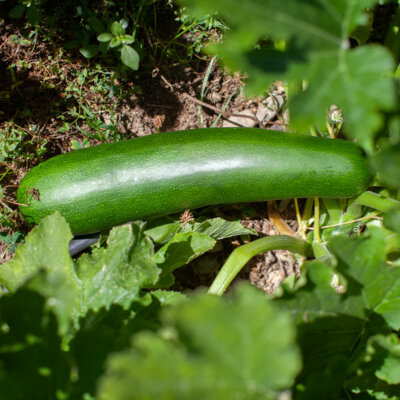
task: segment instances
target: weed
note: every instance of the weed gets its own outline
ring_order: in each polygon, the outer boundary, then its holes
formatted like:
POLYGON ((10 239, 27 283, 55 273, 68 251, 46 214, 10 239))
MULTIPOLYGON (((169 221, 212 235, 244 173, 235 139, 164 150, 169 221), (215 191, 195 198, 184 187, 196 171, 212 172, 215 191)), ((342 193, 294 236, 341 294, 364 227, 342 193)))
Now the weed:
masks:
POLYGON ((47 140, 36 135, 38 129, 38 125, 33 125, 27 128, 23 128, 15 124, 9 123, 5 123, 0 128, 0 161, 3 162, 11 159, 12 160, 19 158, 26 160, 41 157, 46 151, 47 140))

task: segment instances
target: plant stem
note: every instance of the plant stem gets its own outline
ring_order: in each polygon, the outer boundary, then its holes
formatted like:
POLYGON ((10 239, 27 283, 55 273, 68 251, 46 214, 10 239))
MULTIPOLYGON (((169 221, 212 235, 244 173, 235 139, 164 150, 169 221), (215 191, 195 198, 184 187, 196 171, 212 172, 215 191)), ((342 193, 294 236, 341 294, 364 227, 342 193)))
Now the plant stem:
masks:
MULTIPOLYGON (((212 69, 217 58, 215 55, 211 60, 206 71, 206 72, 202 85, 200 95, 200 100, 203 101, 207 85, 212 69)), ((204 123, 202 111, 202 106, 198 104, 198 113, 200 120, 200 126, 203 127, 204 123)))
MULTIPOLYGON (((229 97, 228 99, 222 108, 222 111, 225 112, 233 96, 236 95, 236 91, 234 91, 229 97)), ((219 113, 217 117, 211 127, 212 128, 214 128, 218 122, 219 120, 223 115, 223 113, 219 113)))
POLYGON ((298 224, 298 231, 304 240, 305 238, 306 240, 306 235, 303 224, 297 198, 294 199, 294 200, 296 215, 297 220, 298 224))
POLYGON ((321 242, 320 233, 320 204, 319 199, 320 198, 316 197, 314 199, 314 241, 317 241, 315 242, 319 243, 321 242))
POLYGON ((354 203, 372 208, 384 212, 386 212, 395 207, 400 207, 400 202, 394 199, 387 197, 381 195, 373 192, 367 191, 362 194, 355 199, 354 203))
POLYGON ((389 49, 392 53, 395 58, 396 63, 399 63, 400 59, 399 51, 400 49, 400 7, 397 7, 396 11, 390 23, 385 40, 385 47, 389 49))
POLYGON ((310 245, 302 239, 284 235, 280 235, 278 236, 270 236, 259 239, 239 247, 232 252, 214 280, 208 291, 209 294, 222 295, 229 285, 249 260, 258 254, 272 250, 284 249, 305 256, 305 257, 312 256, 312 250, 310 245))

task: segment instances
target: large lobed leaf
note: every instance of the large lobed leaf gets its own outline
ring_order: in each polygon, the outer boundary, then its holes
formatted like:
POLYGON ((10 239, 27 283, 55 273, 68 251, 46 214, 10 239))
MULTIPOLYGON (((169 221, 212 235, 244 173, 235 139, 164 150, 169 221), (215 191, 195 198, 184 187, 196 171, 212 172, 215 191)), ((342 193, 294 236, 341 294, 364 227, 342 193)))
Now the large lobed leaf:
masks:
MULTIPOLYGON (((46 305, 57 315, 60 329, 65 334, 70 327, 71 321, 78 317, 80 302, 78 296, 80 285, 74 270, 74 264, 69 254, 68 245, 72 235, 68 225, 58 213, 45 219, 27 236, 24 244, 18 247, 14 258, 7 263, 0 266, 0 283, 8 292, 13 293, 26 284, 34 290, 38 291, 46 300, 46 305)), ((0 297, 4 291, 0 291, 0 297)))
MULTIPOLYGON (((143 289, 150 288, 169 287, 174 283, 173 271, 214 247, 216 241, 213 237, 220 238, 242 234, 253 233, 236 222, 229 222, 218 219, 191 224, 186 227, 186 232, 171 231, 172 235, 161 248, 155 251, 153 242, 145 233, 145 223, 137 222, 116 227, 109 234, 106 248, 93 249, 92 254, 85 254, 75 261, 69 256, 68 245, 72 236, 67 223, 59 213, 45 218, 37 225, 27 237, 25 244, 19 246, 14 259, 0 267, 0 283, 11 295, 25 285, 45 297, 47 307, 53 310, 58 319, 60 332, 64 335, 78 324, 79 320, 91 312, 97 312, 102 309, 108 310, 112 305, 118 305, 128 310, 134 302, 149 301, 143 289)), ((4 292, 0 290, 0 297, 4 292)), ((153 230, 153 235, 158 236, 153 230)))
POLYGON ((394 83, 389 76, 394 67, 393 59, 388 51, 382 47, 367 45, 354 49, 350 48, 349 37, 358 26, 369 23, 365 10, 378 2, 374 0, 301 0, 278 1, 274 0, 250 0, 243 2, 233 2, 229 0, 179 0, 182 4, 187 5, 190 11, 197 15, 203 15, 216 11, 222 18, 226 19, 231 29, 225 36, 223 43, 210 46, 209 51, 220 55, 223 61, 231 70, 246 72, 249 76, 247 88, 250 94, 259 94, 266 91, 275 80, 289 81, 307 80, 307 88, 305 92, 291 98, 291 121, 294 127, 302 130, 307 129, 312 125, 324 125, 327 110, 334 103, 344 111, 346 133, 351 137, 357 138, 366 150, 371 151, 373 136, 382 125, 381 111, 393 109, 395 105, 395 96, 394 83), (269 48, 255 49, 255 43, 266 38, 286 41, 285 52, 269 48))
POLYGON ((46 300, 47 307, 52 309, 58 320, 61 334, 66 334, 83 317, 91 310, 95 312, 102 308, 108 309, 113 305, 120 305, 127 310, 134 301, 141 301, 141 289, 147 285, 153 284, 157 281, 160 272, 154 259, 153 246, 149 238, 143 236, 143 223, 135 223, 114 228, 110 234, 107 243, 107 248, 94 250, 92 254, 83 256, 74 262, 68 253, 68 245, 72 235, 64 218, 56 212, 54 215, 44 218, 26 238, 26 243, 18 248, 14 259, 0 267, 0 282, 11 295, 24 286, 41 294, 46 300))
POLYGON ((277 399, 283 390, 290 387, 300 367, 299 353, 294 343, 295 339, 294 325, 289 313, 280 311, 269 302, 261 291, 247 286, 241 286, 231 299, 222 299, 208 295, 202 294, 167 311, 163 330, 158 335, 153 333, 142 333, 135 337, 131 349, 115 354, 109 358, 107 371, 101 382, 99 390, 99 398, 103 400, 116 399, 122 400, 135 399, 231 399, 235 398, 252 399, 277 399))
POLYGON ((398 346, 396 342, 391 346, 387 345, 385 351, 377 352, 375 361, 371 359, 371 350, 368 359, 365 355, 367 347, 382 346, 382 342, 392 331, 400 329, 400 269, 392 267, 385 262, 385 240, 382 228, 371 227, 366 235, 350 238, 345 234, 332 237, 331 248, 338 260, 337 269, 345 283, 345 292, 341 294, 332 288, 332 268, 318 260, 307 266, 307 281, 301 289, 295 292, 288 291, 277 301, 286 309, 290 309, 296 317, 298 325, 298 342, 302 349, 304 366, 297 383, 297 398, 302 399, 318 398, 335 399, 345 395, 344 391, 356 393, 381 390, 388 399, 397 389, 394 385, 400 377, 396 369, 389 373, 387 366, 393 366, 398 358, 398 346), (362 376, 365 378, 361 386, 362 376))
POLYGON ((350 368, 351 375, 346 385, 356 393, 366 392, 378 399, 397 400, 400 393, 399 384, 400 386, 400 339, 396 333, 385 335, 377 335, 370 338, 364 351, 355 361, 350 368))

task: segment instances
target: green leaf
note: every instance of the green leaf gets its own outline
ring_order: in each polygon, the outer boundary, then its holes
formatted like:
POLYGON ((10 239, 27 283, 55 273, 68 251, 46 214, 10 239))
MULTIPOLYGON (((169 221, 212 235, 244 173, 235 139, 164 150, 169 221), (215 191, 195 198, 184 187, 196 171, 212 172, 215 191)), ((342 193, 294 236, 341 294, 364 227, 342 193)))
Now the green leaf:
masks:
POLYGON ((57 399, 63 393, 63 389, 70 387, 70 360, 66 352, 61 350, 61 340, 58 334, 57 322, 54 316, 49 310, 44 297, 30 290, 22 289, 10 296, 0 297, 0 391, 7 400, 35 399, 57 399))
POLYGON ((89 26, 98 34, 99 34, 103 33, 106 29, 102 21, 98 18, 94 16, 90 16, 88 19, 89 26))
MULTIPOLYGON (((160 273, 155 261, 152 241, 143 234, 143 223, 128 224, 114 228, 109 235, 106 248, 95 249, 91 255, 87 254, 80 257, 75 264, 69 254, 68 245, 72 236, 68 225, 60 214, 56 213, 54 215, 44 218, 39 224, 26 238, 26 242, 18 247, 14 259, 0 267, 0 282, 10 293, 14 293, 24 285, 30 289, 38 292, 46 298, 46 304, 56 314, 62 335, 67 334, 71 327, 78 323, 78 319, 84 317, 90 311, 97 311, 102 308, 108 309, 113 305, 119 305, 127 310, 134 301, 142 301, 141 288, 154 285, 157 281, 160 273)), ((0 290, 0 297, 5 294, 0 290)))
POLYGON ((183 224, 178 221, 171 222, 171 218, 167 218, 163 219, 158 219, 153 222, 154 226, 148 224, 149 227, 145 230, 146 235, 150 236, 155 243, 165 244, 176 233, 181 229, 182 232, 196 232, 205 234, 216 240, 224 239, 229 237, 245 235, 256 235, 257 233, 252 229, 245 228, 239 221, 227 221, 221 218, 203 219, 196 219, 196 221, 183 224))
POLYGON ((296 291, 288 290, 277 302, 287 309, 292 311, 298 323, 298 342, 302 349, 304 368, 298 379, 296 398, 302 399, 317 398, 343 398, 344 385, 353 362, 364 349, 370 337, 376 334, 386 334, 400 328, 400 314, 399 310, 400 294, 400 269, 389 266, 385 261, 385 235, 383 229, 371 226, 366 233, 360 236, 350 237, 342 234, 332 237, 330 248, 338 260, 337 272, 340 276, 339 282, 344 286, 340 293, 332 287, 333 271, 331 267, 318 261, 307 264, 307 272, 303 279, 303 286, 296 291))
POLYGON ((257 233, 252 229, 245 228, 239 221, 226 221, 221 218, 215 218, 211 219, 208 219, 204 221, 194 222, 190 222, 186 224, 183 228, 183 232, 197 232, 202 233, 211 237, 216 240, 224 239, 229 237, 245 235, 256 235, 257 233))
POLYGON ((41 14, 40 10, 37 8, 35 4, 31 4, 27 9, 27 11, 26 15, 28 20, 34 26, 40 23, 42 17, 41 14))
POLYGON ((12 18, 19 19, 17 18, 22 18, 26 9, 26 7, 22 4, 18 4, 12 8, 9 13, 9 17, 12 18))
POLYGON ((382 111, 394 110, 396 102, 394 81, 390 78, 394 67, 393 59, 389 52, 381 46, 370 45, 350 49, 349 37, 356 27, 368 25, 369 19, 365 11, 377 2, 373 0, 341 0, 307 1, 291 0, 281 2, 274 0, 251 0, 233 3, 229 0, 181 0, 181 3, 188 6, 188 10, 199 16, 215 11, 227 22, 231 29, 226 35, 223 42, 209 47, 210 52, 219 55, 221 60, 233 71, 240 71, 248 74, 247 89, 249 94, 262 94, 276 81, 307 81, 307 92, 292 96, 291 113, 291 122, 296 129, 307 130, 313 125, 324 126, 328 107, 335 104, 342 110, 344 117, 344 128, 347 135, 352 138, 356 138, 369 153, 372 149, 372 139, 383 123, 382 111), (285 42, 285 51, 280 51, 263 45, 258 49, 254 46, 266 38, 285 42))
POLYGON ((86 58, 92 58, 96 56, 99 52, 99 46, 94 44, 89 44, 84 46, 79 50, 82 55, 86 58))
POLYGON ((384 219, 384 224, 390 229, 398 233, 400 233, 400 208, 395 208, 386 213, 384 219))
POLYGON ((108 42, 112 40, 113 39, 113 35, 110 33, 104 32, 97 36, 97 40, 100 42, 108 42))
POLYGON ((143 235, 143 223, 135 223, 117 227, 112 230, 107 240, 107 248, 95 249, 91 255, 82 255, 77 262, 77 275, 81 279, 80 302, 81 314, 85 314, 90 310, 97 311, 101 308, 109 309, 113 304, 118 304, 127 310, 133 301, 140 298, 140 290, 147 285, 154 285, 157 281, 160 272, 155 263, 152 242, 143 235))
POLYGON ((379 112, 390 110, 395 101, 392 80, 388 77, 393 68, 393 61, 389 52, 382 47, 372 46, 360 47, 350 51, 339 50, 336 54, 318 57, 310 67, 308 77, 310 82, 307 90, 295 97, 291 106, 291 115, 294 120, 294 126, 301 130, 305 130, 315 123, 321 127, 325 124, 327 111, 330 105, 335 104, 342 109, 344 116, 344 128, 348 137, 356 139, 367 151, 372 152, 372 144, 374 135, 383 123, 383 115, 379 112))
POLYGON ((54 312, 57 317, 61 332, 65 334, 68 330, 71 322, 76 316, 79 305, 77 294, 79 290, 79 283, 75 274, 73 262, 69 254, 68 245, 72 236, 68 225, 58 212, 53 215, 45 218, 27 236, 24 244, 19 246, 13 259, 0 267, 0 282, 10 293, 14 293, 24 285, 42 294, 47 300, 46 304, 54 312))
POLYGON ((368 14, 369 14, 368 23, 365 25, 358 26, 352 31, 350 36, 357 41, 359 45, 362 45, 366 43, 370 36, 372 31, 374 18, 374 14, 371 10, 368 14))
POLYGON ((368 23, 368 18, 364 11, 375 3, 375 0, 349 1, 340 1, 330 0, 319 2, 311 0, 302 1, 294 0, 288 0, 283 3, 272 0, 249 0, 245 3, 241 2, 233 3, 229 0, 181 0, 180 2, 188 6, 189 10, 197 16, 203 16, 209 12, 216 11, 227 20, 236 38, 241 37, 240 42, 235 45, 232 41, 226 42, 223 47, 230 47, 236 51, 242 51, 246 48, 251 49, 257 40, 265 36, 281 40, 296 40, 309 52, 319 48, 327 50, 344 48, 348 47, 348 37, 356 27, 368 23))
POLYGON ((400 188, 400 143, 392 146, 385 148, 378 153, 373 156, 371 160, 372 164, 379 174, 379 178, 385 183, 391 187, 396 188, 400 188))
POLYGON ((22 288, 12 295, 0 298, 0 391, 7 394, 7 400, 35 399, 94 399, 97 380, 104 371, 104 362, 111 352, 120 351, 129 347, 131 334, 142 330, 153 331, 160 327, 159 312, 162 307, 187 301, 182 293, 157 291, 155 295, 147 296, 148 302, 135 303, 128 311, 118 306, 114 306, 108 310, 102 309, 97 312, 90 312, 79 320, 80 328, 67 346, 63 345, 57 333, 57 322, 46 306, 46 299, 38 293, 22 288))
POLYGON ((110 47, 112 48, 117 47, 122 44, 120 37, 116 36, 115 36, 111 39, 110 43, 110 47))
POLYGON ((400 338, 394 333, 386 336, 380 335, 376 336, 369 340, 369 345, 367 348, 368 353, 374 358, 378 358, 380 355, 383 359, 379 361, 379 365, 376 371, 376 376, 380 379, 392 385, 400 385, 400 338))
POLYGON ((156 243, 160 244, 164 244, 169 241, 180 228, 182 223, 175 221, 171 223, 171 218, 167 217, 164 219, 157 219, 154 221, 148 222, 145 233, 156 243))
POLYGON ((347 387, 355 393, 366 392, 378 399, 397 399, 399 394, 400 374, 400 338, 395 334, 377 335, 370 338, 363 352, 354 362, 350 369, 351 376, 346 383, 347 387))
POLYGON ((130 35, 122 35, 121 34, 120 39, 123 42, 121 43, 128 44, 132 44, 134 41, 134 37, 130 35))
POLYGON ((278 399, 282 390, 290 388, 300 367, 299 353, 295 345, 295 330, 289 313, 276 309, 261 291, 246 285, 236 289, 233 298, 223 299, 203 294, 167 310, 165 314, 165 326, 159 336, 153 333, 143 333, 135 336, 131 349, 116 354, 110 357, 107 364, 107 372, 100 382, 98 393, 100 400, 117 399, 121 400, 140 399, 219 399, 278 399))
POLYGON ((122 46, 121 53, 121 59, 124 64, 128 67, 133 70, 137 70, 139 67, 139 56, 137 52, 131 47, 127 45, 123 44, 122 46))
POLYGON ((70 40, 72 41, 68 41, 64 43, 64 48, 67 49, 74 49, 78 47, 79 47, 79 46, 81 42, 78 40, 70 40))
MULTIPOLYGON (((362 285, 362 294, 364 306, 369 310, 374 312, 380 315, 390 327, 396 330, 400 329, 400 314, 399 310, 400 300, 400 269, 388 266, 385 261, 385 238, 383 230, 372 226, 368 229, 368 234, 356 239, 350 240, 344 236, 337 236, 332 242, 332 247, 334 251, 339 258, 339 270, 349 282, 357 282, 362 285)), ((360 291, 355 287, 350 286, 350 289, 360 291)))
POLYGON ((197 257, 212 249, 217 241, 204 234, 195 232, 189 232, 185 233, 178 233, 154 255, 158 266, 162 271, 159 280, 156 285, 158 287, 170 287, 174 282, 173 271, 178 268, 185 265, 197 257))
POLYGON ((122 26, 119 22, 115 21, 111 24, 111 33, 116 36, 121 35, 123 35, 125 32, 124 28, 122 26))
POLYGON ((4 233, 0 233, 0 243, 3 243, 7 245, 7 252, 14 254, 18 246, 18 244, 22 242, 24 237, 24 233, 17 231, 16 230, 13 234, 2 232, 4 233))
POLYGON ((187 296, 180 292, 178 292, 170 290, 163 290, 159 289, 151 292, 151 295, 159 301, 162 306, 176 305, 188 300, 187 296))

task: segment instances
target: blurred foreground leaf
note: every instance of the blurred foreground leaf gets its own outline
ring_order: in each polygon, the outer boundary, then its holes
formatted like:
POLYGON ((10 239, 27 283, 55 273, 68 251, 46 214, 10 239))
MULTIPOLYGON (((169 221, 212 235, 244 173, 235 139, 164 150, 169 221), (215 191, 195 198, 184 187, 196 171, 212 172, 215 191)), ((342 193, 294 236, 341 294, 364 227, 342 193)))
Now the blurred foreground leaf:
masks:
POLYGON ((352 366, 352 377, 347 381, 347 386, 353 388, 353 392, 367 392, 377 399, 398 399, 400 392, 399 386, 400 382, 400 340, 397 334, 391 334, 387 335, 378 335, 374 336, 369 339, 365 350, 358 358, 352 366))
POLYGON ((158 280, 159 270, 155 264, 152 242, 142 234, 143 224, 138 223, 120 226, 112 230, 107 242, 107 248, 95 249, 91 255, 84 255, 75 263, 69 255, 68 244, 72 237, 68 225, 60 214, 56 213, 54 215, 44 218, 26 238, 26 242, 17 249, 14 259, 0 267, 0 283, 12 294, 24 285, 46 297, 46 304, 57 316, 61 333, 65 334, 84 316, 91 310, 96 311, 103 307, 107 309, 114 303, 128 309, 134 300, 139 301, 142 295, 140 291, 145 285, 153 284, 158 280))
MULTIPOLYGON (((310 399, 314 398, 335 399, 347 396, 349 392, 357 393, 360 389, 355 380, 346 381, 357 370, 360 354, 364 353, 371 338, 377 334, 386 335, 400 328, 400 269, 385 263, 385 237, 382 229, 372 226, 367 233, 359 237, 350 238, 346 235, 339 235, 332 238, 331 248, 338 260, 337 272, 341 275, 340 281, 344 286, 342 294, 332 287, 333 269, 322 262, 316 261, 308 264, 305 284, 297 291, 287 291, 278 301, 283 307, 292 311, 296 317, 298 326, 298 342, 302 349, 304 365, 303 371, 298 378, 296 399, 310 399)), ((377 370, 370 380, 364 382, 363 391, 367 392, 378 386, 387 387, 386 395, 389 397, 394 388, 386 382, 387 378, 377 370)), ((392 365, 393 354, 389 352, 382 355, 383 362, 392 365)))
POLYGON ((344 129, 349 137, 356 138, 367 151, 372 152, 372 139, 383 123, 382 111, 392 110, 396 103, 394 82, 390 76, 394 69, 394 63, 389 50, 377 45, 365 45, 351 50, 349 39, 354 30, 371 23, 366 10, 376 4, 376 0, 363 0, 341 1, 288 0, 284 2, 273 0, 250 0, 243 2, 233 2, 229 0, 179 0, 182 4, 187 5, 189 11, 198 16, 216 12, 226 20, 231 29, 227 32, 222 43, 214 44, 209 47, 209 51, 220 56, 222 61, 234 72, 239 71, 248 74, 247 89, 250 94, 261 94, 267 91, 272 83, 279 81, 307 82, 307 87, 305 91, 291 97, 291 122, 296 129, 306 130, 313 125, 321 127, 325 126, 326 114, 330 106, 337 105, 344 113, 344 129), (284 41, 284 50, 277 49, 272 45, 257 45, 260 41, 265 43, 267 40, 284 41))
POLYGON ((190 301, 169 309, 165 316, 165 324, 159 335, 148 333, 141 333, 134 338, 131 349, 121 352, 110 357, 106 374, 102 380, 99 389, 100 400, 117 399, 121 400, 136 399, 219 399, 245 398, 250 399, 278 399, 282 390, 289 388, 300 368, 299 354, 295 344, 295 335, 294 326, 289 313, 280 311, 269 301, 261 291, 248 286, 242 286, 236 290, 232 298, 221 299, 210 295, 200 294, 190 301))

